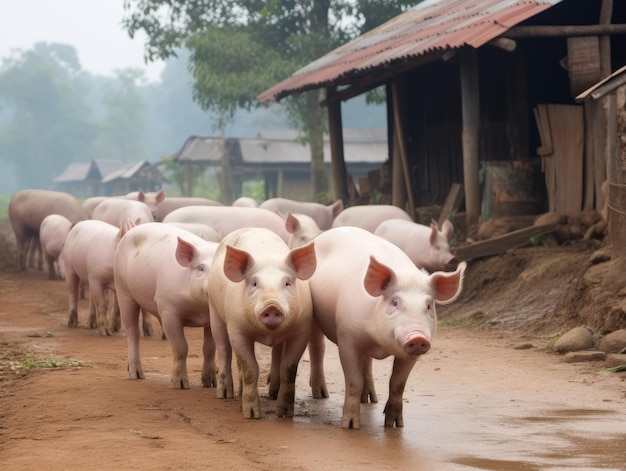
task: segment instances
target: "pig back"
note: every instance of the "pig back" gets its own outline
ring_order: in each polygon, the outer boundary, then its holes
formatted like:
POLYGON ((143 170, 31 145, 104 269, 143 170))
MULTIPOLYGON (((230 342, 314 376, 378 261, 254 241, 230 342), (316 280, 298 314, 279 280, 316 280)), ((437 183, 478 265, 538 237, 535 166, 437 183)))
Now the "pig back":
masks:
POLYGON ((393 205, 360 205, 347 208, 339 213, 333 222, 332 227, 349 226, 359 227, 373 233, 378 225, 384 221, 390 219, 402 219, 408 221, 413 221, 409 214, 401 208, 393 205))
POLYGON ((284 220, 277 214, 271 211, 265 209, 259 208, 224 206, 189 206, 177 209, 173 211, 164 218, 162 222, 174 222, 197 223, 205 224, 220 232, 225 236, 234 231, 242 228, 257 227, 270 229, 277 234, 287 243, 289 234, 285 228, 284 220))

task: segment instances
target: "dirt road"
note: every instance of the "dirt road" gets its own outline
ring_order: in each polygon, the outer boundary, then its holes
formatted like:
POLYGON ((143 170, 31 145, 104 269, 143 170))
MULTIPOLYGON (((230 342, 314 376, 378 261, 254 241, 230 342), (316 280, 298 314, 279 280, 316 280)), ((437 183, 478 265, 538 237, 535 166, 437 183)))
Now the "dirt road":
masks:
MULTIPOLYGON (((418 362, 405 389, 404 428, 385 429, 383 412, 391 361, 375 361, 375 376, 380 402, 362 406, 362 429, 342 430, 340 424, 344 385, 334 344, 327 347, 326 367, 331 398, 314 401, 308 387, 308 359, 303 357, 298 375, 296 417, 289 419, 273 417, 273 402, 262 397, 264 416, 261 420, 243 420, 236 400, 218 400, 213 390, 200 387, 201 351, 201 329, 186 329, 190 347, 189 369, 192 382, 191 390, 171 390, 169 384, 171 357, 168 343, 157 338, 142 338, 142 357, 148 378, 139 382, 126 379, 126 341, 122 334, 106 338, 85 327, 87 303, 81 304, 80 329, 67 328, 67 294, 63 282, 47 280, 42 273, 21 274, 0 273, 0 462, 5 470, 29 470, 35 467, 49 470, 118 469, 148 470, 191 469, 241 469, 280 470, 369 469, 467 470, 626 469, 626 375, 604 372, 594 363, 569 364, 540 348, 543 340, 509 335, 503 332, 454 327, 441 327, 428 354, 418 362), (36 363, 28 358, 58 365, 54 368, 18 369, 36 363), (526 341, 536 347, 522 350, 513 347, 526 341)), ((259 347, 260 364, 268 368, 268 349, 259 347)))

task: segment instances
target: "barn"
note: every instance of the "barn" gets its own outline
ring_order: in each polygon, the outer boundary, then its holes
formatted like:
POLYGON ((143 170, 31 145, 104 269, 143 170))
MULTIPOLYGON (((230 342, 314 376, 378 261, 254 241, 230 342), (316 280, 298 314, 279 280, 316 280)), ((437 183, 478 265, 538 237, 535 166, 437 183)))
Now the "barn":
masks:
POLYGON ((601 211, 607 201, 602 190, 613 155, 609 155, 605 100, 576 101, 577 96, 626 63, 626 2, 598 0, 426 0, 396 17, 334 50, 258 95, 259 102, 267 103, 310 90, 325 89, 328 110, 333 167, 333 183, 336 196, 349 201, 349 183, 344 161, 341 110, 342 103, 378 87, 384 87, 388 110, 389 152, 392 175, 390 202, 419 214, 421 207, 443 207, 453 198, 470 235, 487 218, 551 211, 568 215, 586 209, 601 211))

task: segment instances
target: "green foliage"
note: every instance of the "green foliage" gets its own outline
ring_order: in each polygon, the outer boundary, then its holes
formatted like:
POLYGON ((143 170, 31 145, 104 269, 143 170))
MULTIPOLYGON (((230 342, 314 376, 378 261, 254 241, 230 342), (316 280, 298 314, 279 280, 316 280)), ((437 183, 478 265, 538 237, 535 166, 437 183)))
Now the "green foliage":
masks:
POLYGON ((0 195, 0 221, 7 221, 8 219, 8 208, 12 195, 0 195))
POLYGON ((69 368, 82 366, 81 362, 73 359, 61 360, 51 359, 51 358, 40 360, 30 357, 29 357, 24 360, 19 362, 13 362, 11 366, 12 370, 30 370, 40 368, 69 368))
MULTIPOLYGON (((263 2, 253 0, 125 0, 124 7, 128 13, 122 24, 132 38, 141 31, 147 35, 146 54, 147 59, 166 58, 176 53, 177 48, 184 46, 191 50, 190 67, 194 77, 194 98, 204 109, 217 111, 217 121, 213 123, 215 129, 222 129, 233 118, 235 110, 258 105, 255 97, 265 89, 350 39, 380 24, 416 2, 403 0, 392 0, 384 2, 369 0, 272 0, 263 2)), ((306 135, 311 145, 311 169, 314 195, 327 192, 327 181, 320 142, 326 128, 325 115, 320 108, 320 91, 313 91, 289 100, 289 109, 293 124, 306 135)))

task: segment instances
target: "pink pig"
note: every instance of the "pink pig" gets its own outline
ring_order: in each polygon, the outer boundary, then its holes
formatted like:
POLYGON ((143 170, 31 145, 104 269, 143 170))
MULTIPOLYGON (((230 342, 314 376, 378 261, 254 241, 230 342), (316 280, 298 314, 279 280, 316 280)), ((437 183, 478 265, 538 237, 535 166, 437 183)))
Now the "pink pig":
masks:
MULTIPOLYGON (((107 318, 108 304, 105 290, 114 290, 113 258, 118 241, 122 234, 121 229, 108 223, 97 220, 88 220, 79 222, 71 228, 66 238, 60 257, 60 265, 68 288, 70 313, 68 326, 75 328, 78 324, 77 305, 79 286, 81 281, 88 285, 90 306, 90 328, 97 327, 102 336, 111 335, 112 329, 107 318)), ((117 303, 114 301, 114 309, 117 310, 117 303)), ((115 318, 119 317, 115 312, 115 318)))
POLYGON ((288 248, 295 248, 304 245, 312 240, 322 232, 314 219, 304 214, 297 214, 289 213, 284 217, 285 221, 285 227, 289 235, 287 242, 288 248))
POLYGON ((392 205, 357 205, 344 209, 334 220, 332 227, 349 226, 353 226, 362 228, 370 232, 374 232, 378 225, 384 221, 390 219, 401 219, 412 222, 413 220, 408 213, 399 207, 392 205))
POLYGON ((106 198, 96 206, 92 213, 91 219, 104 221, 119 227, 126 224, 129 218, 136 225, 154 221, 154 217, 150 208, 147 204, 141 201, 122 198, 106 198))
POLYGON ((203 386, 212 387, 216 384, 215 367, 215 344, 211 333, 207 292, 208 273, 218 244, 203 239, 185 230, 164 223, 147 223, 131 228, 119 242, 114 259, 115 284, 122 319, 126 332, 128 347, 128 374, 131 379, 141 379, 145 377, 139 353, 139 309, 152 313, 159 318, 172 350, 173 360, 171 383, 174 389, 189 389, 189 382, 186 363, 188 347, 184 334, 184 327, 204 327, 203 353, 204 357, 201 379, 203 386))
POLYGON ((269 229, 276 232, 286 243, 289 235, 285 228, 284 220, 275 212, 259 208, 224 206, 187 206, 175 210, 168 214, 163 220, 163 222, 176 222, 199 223, 206 224, 220 232, 225 236, 231 232, 244 227, 260 227, 269 229))
POLYGON ((256 341, 273 348, 273 368, 270 374, 270 396, 277 399, 276 416, 294 416, 295 382, 298 363, 306 347, 312 322, 311 315, 311 298, 307 280, 315 270, 316 264, 314 242, 290 251, 284 241, 270 230, 263 228, 245 228, 233 232, 222 240, 216 253, 214 262, 209 275, 209 298, 211 322, 219 357, 217 392, 218 398, 230 398, 234 396, 231 363, 233 350, 236 356, 239 370, 241 406, 244 418, 261 418, 258 384, 259 368, 255 357, 254 346, 256 341), (274 361, 280 362, 279 369, 274 361))
POLYGON ((292 200, 284 198, 271 198, 262 202, 259 207, 273 211, 278 211, 283 214, 290 213, 296 213, 308 215, 315 220, 320 229, 325 230, 329 229, 332 225, 333 221, 336 217, 344 208, 342 200, 338 200, 329 205, 325 205, 314 202, 304 202, 292 200))
POLYGON ((311 383, 314 397, 328 397, 323 370, 324 341, 322 333, 337 345, 345 379, 345 396, 342 421, 342 428, 360 428, 360 401, 366 402, 368 394, 376 402, 371 370, 371 358, 382 359, 391 355, 395 356, 389 389, 389 398, 385 407, 385 427, 403 426, 402 407, 402 395, 407 378, 419 356, 427 352, 436 329, 435 303, 450 303, 459 295, 466 263, 462 262, 454 273, 436 272, 430 275, 415 266, 405 253, 393 244, 365 230, 354 227, 340 227, 328 230, 316 238, 317 269, 309 281, 313 302, 313 314, 316 327, 312 329, 309 348, 311 359, 311 383))
POLYGON ((50 214, 43 219, 40 226, 39 233, 39 237, 44 257, 48 265, 48 279, 55 279, 59 275, 59 271, 56 265, 67 236, 73 224, 69 219, 64 216, 57 214, 50 214))
POLYGON ((431 227, 400 219, 389 219, 379 224, 373 233, 391 242, 401 248, 417 266, 431 272, 457 267, 458 261, 451 252, 449 246, 449 241, 453 234, 454 229, 452 224, 448 219, 444 222, 440 231, 436 223, 432 222, 431 227))

